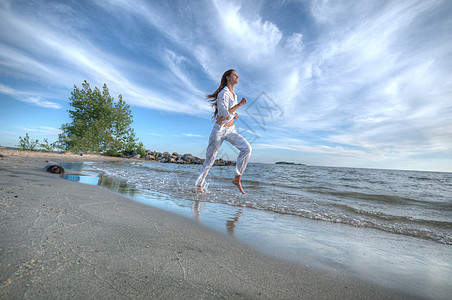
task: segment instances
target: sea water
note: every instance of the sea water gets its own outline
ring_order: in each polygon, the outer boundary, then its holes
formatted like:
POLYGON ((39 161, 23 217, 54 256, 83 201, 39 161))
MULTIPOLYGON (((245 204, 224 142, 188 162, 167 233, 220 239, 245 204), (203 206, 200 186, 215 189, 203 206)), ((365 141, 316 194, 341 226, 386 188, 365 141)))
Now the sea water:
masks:
POLYGON ((452 293, 452 173, 346 168, 306 166, 297 165, 249 164, 241 182, 247 194, 243 196, 231 183, 236 167, 212 167, 207 180, 206 194, 197 194, 194 183, 202 166, 140 162, 121 161, 76 164, 65 164, 64 167, 79 171, 81 175, 66 175, 67 179, 100 185, 124 194, 137 201, 193 218, 214 229, 228 233, 266 253, 307 265, 314 265, 335 269, 345 269, 352 273, 424 298, 447 299, 452 293))

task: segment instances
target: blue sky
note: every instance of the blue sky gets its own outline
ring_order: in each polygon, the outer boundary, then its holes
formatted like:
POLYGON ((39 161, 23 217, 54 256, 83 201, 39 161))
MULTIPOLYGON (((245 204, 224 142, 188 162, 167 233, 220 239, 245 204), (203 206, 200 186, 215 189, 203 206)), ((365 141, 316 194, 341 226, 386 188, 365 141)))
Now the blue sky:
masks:
MULTIPOLYGON (((135 133, 148 149, 192 154, 203 157, 212 125, 212 110, 203 96, 217 89, 222 73, 231 67, 239 73, 239 84, 234 88, 237 95, 248 99, 248 104, 239 110, 238 131, 250 141, 253 147, 252 162, 274 162, 283 160, 314 165, 424 170, 452 171, 452 17, 452 1, 420 0, 331 1, 323 0, 263 1, 138 1, 128 0, 58 1, 16 1, 0 0, 0 145, 13 147, 26 132, 34 139, 56 141, 61 124, 68 122, 68 99, 73 88, 86 80, 93 86, 101 87, 105 82, 115 99, 120 93, 133 111, 135 133)), ((236 151, 225 143, 218 156, 235 161, 236 151)))

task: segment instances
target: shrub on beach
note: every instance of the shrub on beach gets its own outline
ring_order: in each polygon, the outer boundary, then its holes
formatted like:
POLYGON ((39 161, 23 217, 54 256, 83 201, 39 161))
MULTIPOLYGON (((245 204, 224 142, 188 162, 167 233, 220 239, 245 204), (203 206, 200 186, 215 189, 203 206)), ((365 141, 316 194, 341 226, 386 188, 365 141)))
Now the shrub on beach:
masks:
POLYGON ((117 157, 124 157, 125 155, 126 154, 117 151, 113 149, 110 149, 105 152, 104 151, 104 155, 108 156, 117 157))
POLYGON ((40 146, 42 151, 49 152, 53 152, 57 147, 57 142, 49 143, 47 138, 44 138, 44 143, 41 143, 40 146))
POLYGON ((35 140, 30 138, 30 137, 27 132, 25 136, 26 137, 19 137, 19 142, 17 146, 18 146, 19 150, 24 151, 36 151, 51 152, 55 151, 55 149, 59 148, 58 142, 56 142, 50 143, 47 138, 44 138, 44 143, 39 143, 38 139, 35 140))
POLYGON ((39 145, 39 140, 31 140, 27 132, 25 136, 26 137, 19 137, 19 144, 16 146, 18 146, 20 150, 27 150, 32 151, 36 150, 38 145, 39 145))

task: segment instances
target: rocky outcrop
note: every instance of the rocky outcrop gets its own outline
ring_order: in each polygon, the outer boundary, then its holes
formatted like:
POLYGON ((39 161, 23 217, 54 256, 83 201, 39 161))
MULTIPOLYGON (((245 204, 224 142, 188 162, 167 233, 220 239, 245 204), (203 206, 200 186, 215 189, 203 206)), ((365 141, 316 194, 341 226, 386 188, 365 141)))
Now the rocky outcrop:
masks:
POLYGON ((303 164, 299 163, 287 162, 283 161, 279 161, 274 164, 290 165, 299 165, 306 166, 303 164))
MULTIPOLYGON (((190 164, 203 164, 205 160, 190 154, 179 154, 175 152, 171 154, 168 152, 162 152, 164 153, 153 151, 147 150, 146 152, 145 159, 150 161, 154 161, 164 163, 190 164)), ((234 166, 235 162, 230 161, 226 161, 220 158, 215 161, 214 166, 234 166)))

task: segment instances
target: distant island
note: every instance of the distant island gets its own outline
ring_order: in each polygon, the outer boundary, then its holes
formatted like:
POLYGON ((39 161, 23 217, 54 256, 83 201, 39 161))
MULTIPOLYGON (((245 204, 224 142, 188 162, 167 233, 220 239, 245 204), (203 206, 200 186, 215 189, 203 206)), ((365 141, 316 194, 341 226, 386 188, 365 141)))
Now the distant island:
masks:
POLYGON ((300 165, 305 166, 305 164, 298 163, 288 162, 280 161, 275 163, 276 164, 291 165, 300 165))

